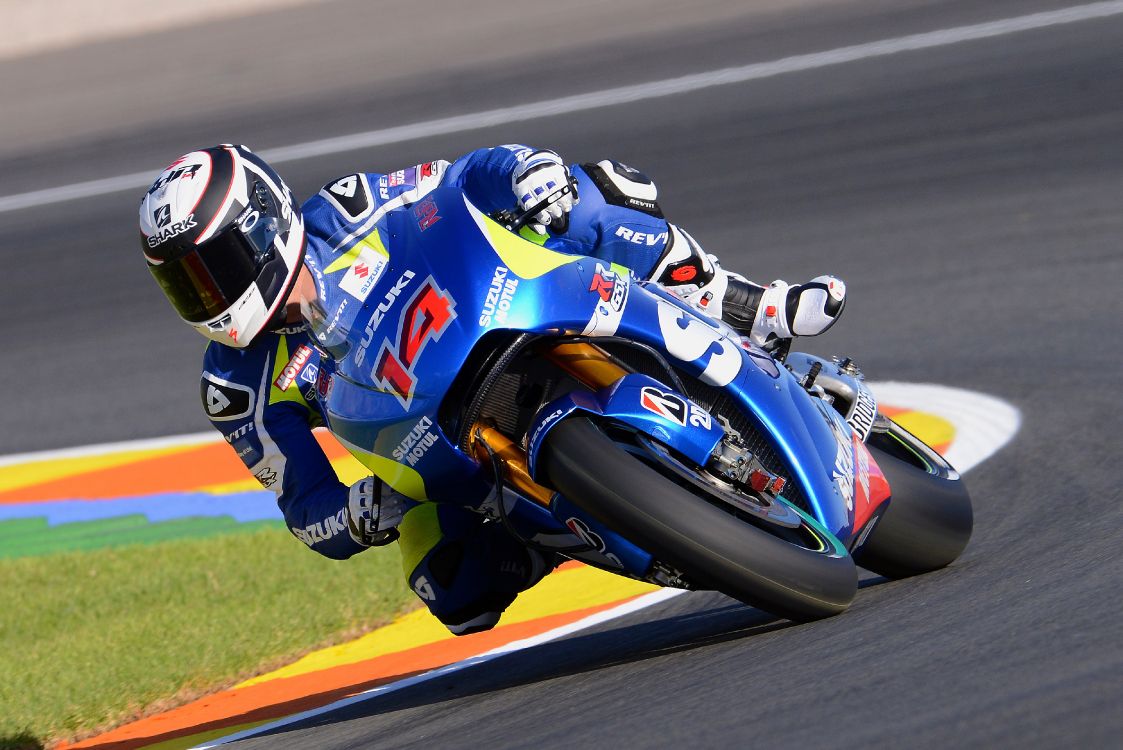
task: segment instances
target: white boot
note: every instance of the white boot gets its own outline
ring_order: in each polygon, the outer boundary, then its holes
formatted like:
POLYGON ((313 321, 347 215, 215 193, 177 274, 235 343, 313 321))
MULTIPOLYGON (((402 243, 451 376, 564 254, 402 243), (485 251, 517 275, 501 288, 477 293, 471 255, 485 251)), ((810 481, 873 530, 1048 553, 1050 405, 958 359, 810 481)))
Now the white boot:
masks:
MULTIPOLYGON (((831 327, 840 316, 845 304, 846 290, 845 283, 833 276, 821 275, 803 284, 791 285, 781 280, 774 281, 769 287, 761 289, 749 333, 751 340, 762 347, 777 339, 788 339, 798 336, 811 336, 821 334, 831 327)), ((726 311, 730 309, 727 292, 726 311)), ((731 287, 737 282, 731 281, 731 287)))

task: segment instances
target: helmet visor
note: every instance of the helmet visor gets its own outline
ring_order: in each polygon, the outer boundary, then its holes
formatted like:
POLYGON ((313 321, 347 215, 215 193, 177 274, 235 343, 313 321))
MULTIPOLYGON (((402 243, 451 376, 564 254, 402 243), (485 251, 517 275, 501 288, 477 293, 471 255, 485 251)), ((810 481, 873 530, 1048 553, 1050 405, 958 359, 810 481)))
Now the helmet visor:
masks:
POLYGON ((262 216, 244 231, 243 227, 250 222, 235 223, 179 258, 156 265, 149 264, 149 269, 180 316, 187 322, 198 323, 221 316, 244 294, 251 284, 257 283, 267 306, 271 307, 283 285, 289 268, 275 250, 274 239, 277 233, 277 221, 271 216, 262 216))

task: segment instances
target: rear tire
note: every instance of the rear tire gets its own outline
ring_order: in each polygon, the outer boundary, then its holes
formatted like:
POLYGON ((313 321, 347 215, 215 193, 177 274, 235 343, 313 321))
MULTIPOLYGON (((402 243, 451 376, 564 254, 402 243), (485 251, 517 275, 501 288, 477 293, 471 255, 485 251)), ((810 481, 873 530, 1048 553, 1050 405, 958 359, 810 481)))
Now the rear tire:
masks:
POLYGON ((898 425, 892 423, 888 433, 873 433, 867 446, 888 480, 892 492, 890 504, 867 538, 854 552, 855 561, 864 568, 889 578, 902 578, 943 568, 957 559, 967 545, 973 529, 973 514, 970 497, 963 481, 946 460, 898 425))
POLYGON ((718 502, 711 502, 668 478, 609 438, 599 427, 584 417, 573 417, 558 424, 548 433, 539 455, 539 476, 576 505, 696 582, 770 612, 801 622, 839 614, 847 608, 856 594, 857 574, 853 559, 832 538, 805 522, 798 531, 815 540, 820 549, 801 546, 742 520, 718 502))

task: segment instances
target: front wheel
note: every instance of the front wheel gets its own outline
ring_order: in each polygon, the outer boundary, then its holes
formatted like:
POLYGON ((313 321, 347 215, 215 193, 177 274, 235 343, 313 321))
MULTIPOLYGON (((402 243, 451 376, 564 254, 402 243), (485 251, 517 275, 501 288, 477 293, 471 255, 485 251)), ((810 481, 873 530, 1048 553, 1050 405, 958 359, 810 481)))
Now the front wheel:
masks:
POLYGON ((871 571, 892 578, 902 578, 943 568, 959 557, 969 541, 974 526, 971 501, 963 480, 947 461, 917 438, 892 421, 888 432, 871 433, 867 446, 890 485, 891 499, 887 508, 868 536, 854 552, 856 563, 871 571))
POLYGON ((694 581, 762 609, 795 620, 806 621, 838 614, 847 608, 856 594, 857 574, 854 561, 834 537, 801 513, 795 528, 777 526, 772 532, 738 516, 720 498, 708 497, 700 484, 676 481, 626 447, 613 441, 598 425, 580 416, 562 421, 549 432, 539 455, 540 476, 569 500, 694 581))

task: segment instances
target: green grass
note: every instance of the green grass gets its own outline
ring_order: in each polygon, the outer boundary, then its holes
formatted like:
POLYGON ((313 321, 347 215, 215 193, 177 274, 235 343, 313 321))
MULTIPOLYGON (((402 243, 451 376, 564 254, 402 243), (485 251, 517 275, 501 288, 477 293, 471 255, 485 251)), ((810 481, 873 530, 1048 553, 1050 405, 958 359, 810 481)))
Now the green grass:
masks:
POLYGON ((205 538, 227 533, 251 533, 263 528, 285 528, 281 520, 265 520, 241 523, 229 517, 192 517, 152 523, 140 513, 97 520, 49 525, 45 518, 34 518, 0 521, 0 559, 45 555, 65 551, 90 550, 121 546, 136 543, 154 543, 187 538, 205 538))
POLYGON ((403 581, 397 545, 364 553, 342 563, 317 556, 281 529, 263 529, 252 533, 0 560, 0 644, 0 745, 47 743, 118 723, 170 697, 184 698, 220 688, 321 645, 334 642, 372 627, 413 606, 414 599, 403 581))

